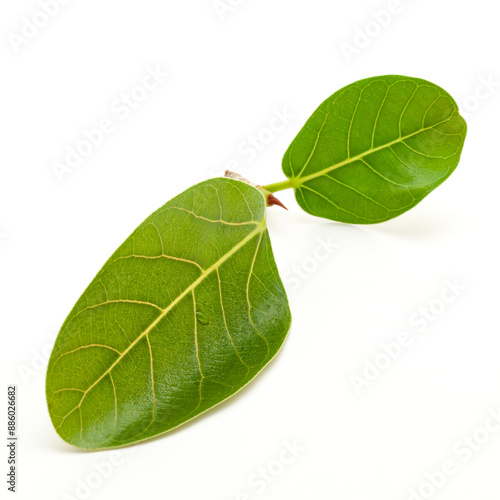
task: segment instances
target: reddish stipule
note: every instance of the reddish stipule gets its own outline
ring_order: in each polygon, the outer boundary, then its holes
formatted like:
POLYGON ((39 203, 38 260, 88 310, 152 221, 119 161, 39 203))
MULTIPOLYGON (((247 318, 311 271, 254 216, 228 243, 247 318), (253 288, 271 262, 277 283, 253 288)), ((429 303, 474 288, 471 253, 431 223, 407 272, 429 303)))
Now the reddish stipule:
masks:
POLYGON ((286 210, 288 210, 286 206, 271 193, 268 196, 268 205, 270 206, 277 205, 285 209, 286 210))

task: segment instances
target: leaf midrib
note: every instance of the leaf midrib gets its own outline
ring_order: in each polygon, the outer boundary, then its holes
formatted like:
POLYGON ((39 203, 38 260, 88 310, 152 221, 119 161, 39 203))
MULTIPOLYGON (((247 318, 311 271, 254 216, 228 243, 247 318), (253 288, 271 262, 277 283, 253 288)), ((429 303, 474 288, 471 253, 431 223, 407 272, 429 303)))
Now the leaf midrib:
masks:
POLYGON ((243 247, 257 235, 266 229, 266 222, 265 217, 259 222, 258 221, 256 228, 243 239, 222 257, 211 266, 204 271, 195 281, 173 300, 151 324, 148 328, 141 333, 121 354, 105 372, 85 391, 79 403, 72 411, 81 406, 85 397, 106 375, 110 374, 113 369, 124 357, 143 337, 148 335, 151 330, 189 293, 195 289, 199 284, 240 249, 243 247))
MULTIPOLYGON (((455 116, 459 116, 455 110, 448 118, 440 122, 434 124, 428 127, 425 127, 403 137, 399 137, 398 139, 374 148, 372 148, 354 157, 350 157, 343 161, 304 177, 291 177, 291 181, 294 188, 298 187, 308 181, 315 178, 323 175, 336 169, 362 159, 368 155, 390 147, 425 131, 436 127, 448 121, 455 116)), ((313 153, 316 149, 316 145, 313 150, 313 153)))

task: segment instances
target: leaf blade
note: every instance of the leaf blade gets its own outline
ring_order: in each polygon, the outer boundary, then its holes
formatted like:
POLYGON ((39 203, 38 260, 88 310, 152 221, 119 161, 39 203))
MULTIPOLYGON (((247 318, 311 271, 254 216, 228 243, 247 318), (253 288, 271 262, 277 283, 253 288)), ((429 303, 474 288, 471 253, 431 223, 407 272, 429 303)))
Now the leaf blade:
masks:
POLYGON ((118 446, 145 439, 172 429, 226 399, 247 384, 275 355, 286 337, 290 324, 290 314, 285 293, 275 265, 265 222, 265 200, 260 191, 242 182, 226 179, 213 179, 193 187, 172 200, 142 223, 107 262, 79 300, 63 325, 49 363, 47 379, 47 399, 52 420, 60 436, 73 445, 90 449, 118 446), (257 280, 268 284, 265 292, 257 280))
POLYGON ((466 125, 455 102, 443 89, 424 80, 392 75, 361 80, 338 91, 320 105, 291 144, 283 159, 283 170, 294 188, 298 203, 304 210, 313 215, 343 222, 365 224, 383 222, 404 213, 418 203, 450 175, 458 164, 466 133, 466 125))

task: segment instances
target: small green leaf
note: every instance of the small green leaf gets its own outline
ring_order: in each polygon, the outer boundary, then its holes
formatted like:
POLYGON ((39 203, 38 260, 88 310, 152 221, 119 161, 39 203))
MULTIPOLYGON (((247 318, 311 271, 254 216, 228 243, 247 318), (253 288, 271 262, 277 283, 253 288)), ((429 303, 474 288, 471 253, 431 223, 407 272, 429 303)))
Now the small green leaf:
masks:
POLYGON ((450 95, 438 86, 424 80, 400 76, 383 76, 362 80, 341 89, 320 105, 291 144, 283 159, 283 171, 290 180, 267 187, 270 191, 293 187, 299 204, 305 211, 313 215, 347 223, 367 224, 383 222, 399 215, 413 207, 448 177, 458 164, 466 134, 466 123, 459 114, 457 105, 450 95))
POLYGON ((78 301, 60 331, 49 362, 46 390, 51 419, 59 435, 69 443, 82 448, 92 449, 114 447, 146 439, 176 427, 223 401, 247 384, 275 355, 286 337, 291 319, 286 295, 275 264, 265 221, 266 205, 262 191, 240 181, 218 178, 201 183, 189 189, 166 204, 140 225, 107 262, 78 301))

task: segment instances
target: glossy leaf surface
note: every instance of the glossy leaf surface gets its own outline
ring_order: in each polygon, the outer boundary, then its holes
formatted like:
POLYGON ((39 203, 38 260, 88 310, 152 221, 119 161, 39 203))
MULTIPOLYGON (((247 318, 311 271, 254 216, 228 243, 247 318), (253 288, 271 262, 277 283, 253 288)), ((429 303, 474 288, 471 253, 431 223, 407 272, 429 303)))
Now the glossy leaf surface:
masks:
POLYGON ((178 426, 226 399, 247 384, 275 355, 285 339, 291 321, 287 298, 274 261, 265 221, 265 198, 259 190, 240 181, 218 178, 196 185, 170 201, 141 224, 107 262, 78 301, 60 331, 49 363, 46 388, 49 411, 56 430, 64 440, 78 447, 94 449, 118 446, 149 438, 178 426))
POLYGON ((300 206, 310 214, 338 221, 361 224, 379 223, 394 218, 413 207, 448 177, 458 164, 466 134, 466 124, 451 96, 438 86, 424 80, 400 76, 382 76, 359 81, 338 91, 320 105, 291 144, 283 159, 283 171, 290 180, 300 206))

